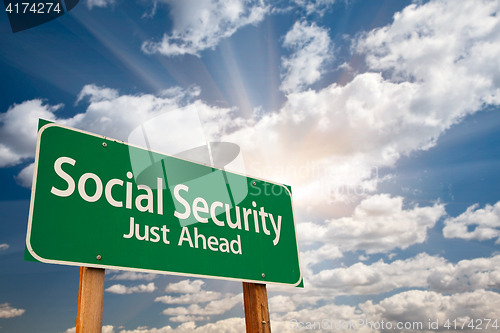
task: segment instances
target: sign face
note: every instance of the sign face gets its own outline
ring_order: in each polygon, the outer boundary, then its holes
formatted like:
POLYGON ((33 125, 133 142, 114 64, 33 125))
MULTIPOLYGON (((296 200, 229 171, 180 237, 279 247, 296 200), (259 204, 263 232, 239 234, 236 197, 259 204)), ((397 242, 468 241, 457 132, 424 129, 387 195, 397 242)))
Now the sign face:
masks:
POLYGON ((302 278, 300 268, 290 189, 286 186, 240 175, 210 166, 155 152, 118 141, 56 124, 49 123, 39 128, 26 247, 33 259, 47 263, 130 270, 146 272, 229 279, 259 283, 274 283, 298 286, 302 278))

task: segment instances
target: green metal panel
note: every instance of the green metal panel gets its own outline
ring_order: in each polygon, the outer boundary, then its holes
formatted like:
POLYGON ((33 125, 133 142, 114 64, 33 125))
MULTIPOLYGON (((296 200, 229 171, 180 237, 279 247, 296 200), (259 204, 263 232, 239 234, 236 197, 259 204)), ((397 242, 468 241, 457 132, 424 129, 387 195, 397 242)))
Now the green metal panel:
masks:
POLYGON ((291 195, 287 186, 241 175, 133 146, 126 143, 51 123, 42 123, 39 130, 28 229, 26 258, 32 256, 40 262, 106 268, 113 268, 151 272, 240 280, 249 282, 299 285, 301 277, 291 195), (132 175, 134 163, 144 164, 139 175, 132 175), (226 205, 229 210, 229 222, 226 213, 226 205))

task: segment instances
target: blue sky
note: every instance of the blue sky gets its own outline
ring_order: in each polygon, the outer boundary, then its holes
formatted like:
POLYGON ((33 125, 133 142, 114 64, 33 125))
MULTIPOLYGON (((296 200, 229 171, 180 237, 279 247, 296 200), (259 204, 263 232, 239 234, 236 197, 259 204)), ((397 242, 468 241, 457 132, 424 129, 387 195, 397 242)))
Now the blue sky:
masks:
MULTIPOLYGON (((294 332, 292 322, 365 320, 375 322, 423 322, 439 320, 440 330, 447 319, 499 319, 500 281, 498 240, 500 236, 499 148, 500 140, 500 25, 500 1, 426 1, 300 0, 280 1, 248 0, 158 1, 82 0, 72 11, 50 22, 13 35, 6 14, 0 16, 0 91, 0 179, 0 332, 74 332, 78 291, 78 268, 23 261, 38 117, 125 141, 135 128, 150 120, 181 107, 197 107, 206 141, 227 141, 240 145, 246 173, 292 185, 304 289, 267 286, 273 332, 294 332)), ((107 271, 105 286, 103 332, 139 333, 190 332, 242 332, 244 328, 241 282, 107 271)), ((191 130, 187 124, 177 123, 175 129, 185 133, 191 130)), ((384 332, 362 326, 361 332, 384 332)), ((170 142, 173 150, 180 142, 170 142)))

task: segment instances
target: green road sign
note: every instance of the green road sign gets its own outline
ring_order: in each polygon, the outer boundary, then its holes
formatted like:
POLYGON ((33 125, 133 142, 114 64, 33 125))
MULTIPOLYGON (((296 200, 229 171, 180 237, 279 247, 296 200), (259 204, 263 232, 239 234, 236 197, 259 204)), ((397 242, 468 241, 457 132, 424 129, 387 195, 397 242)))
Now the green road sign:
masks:
POLYGON ((132 270, 137 271, 229 279, 259 283, 274 283, 298 286, 301 281, 301 276, 290 188, 286 186, 229 172, 224 170, 155 152, 115 140, 48 122, 39 129, 26 247, 33 259, 46 263, 132 270))

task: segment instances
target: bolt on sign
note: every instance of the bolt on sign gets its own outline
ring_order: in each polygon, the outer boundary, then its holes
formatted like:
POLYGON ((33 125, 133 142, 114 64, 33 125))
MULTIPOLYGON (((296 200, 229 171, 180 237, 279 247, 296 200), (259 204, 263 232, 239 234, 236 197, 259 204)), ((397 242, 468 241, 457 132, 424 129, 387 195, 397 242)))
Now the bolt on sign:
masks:
POLYGON ((56 124, 41 121, 38 135, 27 237, 25 259, 48 263, 227 279, 257 283, 271 283, 300 286, 302 278, 300 267, 290 187, 226 171, 222 169, 159 153, 120 141, 56 124), (135 175, 134 170, 143 170, 135 175))

